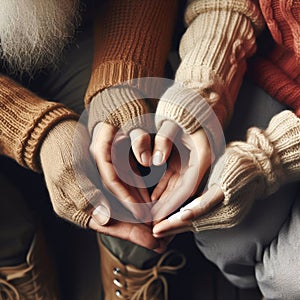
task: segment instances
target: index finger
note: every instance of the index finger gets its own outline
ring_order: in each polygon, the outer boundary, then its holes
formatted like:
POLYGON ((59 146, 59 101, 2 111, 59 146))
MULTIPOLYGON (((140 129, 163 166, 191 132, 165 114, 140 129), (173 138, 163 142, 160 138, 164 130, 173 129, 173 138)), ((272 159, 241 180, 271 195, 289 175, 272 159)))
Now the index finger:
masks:
POLYGON ((153 229, 153 233, 157 236, 163 236, 176 233, 188 231, 193 229, 192 224, 193 220, 200 217, 204 214, 210 211, 213 207, 219 203, 224 199, 224 195, 220 187, 214 184, 208 191, 185 206, 180 209, 180 211, 172 215, 168 218, 156 224, 153 229))
MULTIPOLYGON (((104 185, 107 189, 113 193, 115 197, 119 199, 122 203, 132 211, 136 218, 142 220, 147 213, 147 206, 141 205, 131 205, 131 203, 142 203, 147 202, 142 197, 140 193, 134 188, 129 185, 122 182, 119 177, 113 164, 112 159, 112 147, 114 139, 117 133, 117 129, 113 126, 109 124, 103 123, 97 125, 94 130, 91 146, 91 151, 95 160, 104 185)), ((130 178, 128 178, 128 182, 130 182, 130 178)))

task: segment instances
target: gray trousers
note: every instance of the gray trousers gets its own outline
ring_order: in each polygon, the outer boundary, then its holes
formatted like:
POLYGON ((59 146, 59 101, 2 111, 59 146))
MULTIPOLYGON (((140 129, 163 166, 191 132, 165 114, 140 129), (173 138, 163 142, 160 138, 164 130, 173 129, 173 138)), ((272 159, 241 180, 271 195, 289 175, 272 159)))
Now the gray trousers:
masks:
MULTIPOLYGON (((241 224, 233 228, 224 230, 211 230, 194 234, 196 243, 202 253, 211 261, 216 264, 229 281, 241 288, 250 288, 258 285, 266 299, 274 299, 293 300, 300 299, 300 191, 299 182, 282 187, 276 194, 266 199, 257 201, 249 214, 241 224)), ((262 90, 249 82, 245 82, 240 92, 231 124, 226 133, 226 141, 244 139, 247 128, 255 125, 265 129, 271 117, 285 108, 275 101, 262 90)))

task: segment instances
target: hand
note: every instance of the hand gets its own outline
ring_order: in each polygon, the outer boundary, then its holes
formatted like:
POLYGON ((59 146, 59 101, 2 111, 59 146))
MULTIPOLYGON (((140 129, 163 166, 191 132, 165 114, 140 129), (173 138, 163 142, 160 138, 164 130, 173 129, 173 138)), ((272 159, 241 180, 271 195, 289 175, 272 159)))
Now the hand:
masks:
POLYGON ((157 201, 152 208, 153 220, 161 220, 181 206, 184 202, 196 192, 200 183, 212 162, 212 153, 208 139, 204 130, 200 129, 189 136, 181 131, 176 123, 166 120, 162 125, 155 137, 153 163, 157 165, 161 165, 169 159, 167 170, 159 183, 154 190, 151 196, 151 201, 157 201))
POLYGON ((150 197, 138 170, 137 161, 144 166, 149 166, 151 157, 151 139, 149 134, 145 131, 138 128, 131 131, 129 137, 112 125, 105 123, 98 123, 93 131, 92 140, 90 150, 96 162, 104 186, 119 199, 122 204, 132 212, 137 219, 146 222, 151 220, 150 210, 149 209, 150 197), (131 145, 133 153, 130 152, 131 145), (141 205, 143 203, 147 204, 141 205))
POLYGON ((117 212, 122 213, 123 222, 117 220, 118 216, 113 210, 114 203, 109 203, 104 195, 98 187, 100 186, 98 171, 89 154, 89 135, 85 127, 75 121, 63 121, 54 127, 48 134, 41 146, 40 157, 42 167, 50 197, 54 210, 59 216, 82 227, 88 227, 101 233, 107 234, 127 240, 152 250, 160 252, 166 247, 166 242, 160 239, 156 239, 152 235, 150 227, 143 224, 132 223, 130 219, 130 215, 126 216, 126 210, 117 212), (115 216, 116 220, 111 219, 115 216))
POLYGON ((159 237, 189 230, 201 231, 211 229, 230 228, 240 223, 250 210, 254 202, 258 199, 262 199, 277 191, 282 184, 299 180, 299 166, 300 124, 299 118, 290 111, 283 111, 272 118, 266 130, 254 127, 247 129, 247 141, 238 141, 228 144, 224 153, 218 160, 214 166, 208 181, 208 191, 190 204, 186 206, 178 213, 154 227, 155 236, 159 237))
POLYGON ((211 211, 216 205, 223 201, 224 195, 221 189, 218 185, 213 185, 208 191, 185 206, 180 209, 180 211, 172 215, 168 218, 160 222, 154 226, 153 231, 153 235, 158 238, 160 238, 176 234, 195 230, 192 222, 196 219, 211 211))

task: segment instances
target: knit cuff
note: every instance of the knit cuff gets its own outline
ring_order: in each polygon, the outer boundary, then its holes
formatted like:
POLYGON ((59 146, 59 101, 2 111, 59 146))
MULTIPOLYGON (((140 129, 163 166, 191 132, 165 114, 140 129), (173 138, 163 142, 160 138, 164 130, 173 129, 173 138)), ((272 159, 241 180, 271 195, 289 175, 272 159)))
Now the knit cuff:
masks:
POLYGON ((94 97, 88 108, 89 113, 88 124, 89 132, 91 133, 98 122, 105 122, 112 125, 117 128, 121 128, 126 133, 135 128, 140 128, 148 130, 153 127, 151 118, 149 114, 149 108, 141 92, 140 92, 135 88, 127 86, 114 86, 99 93, 94 97))
POLYGON ((217 10, 223 10, 237 12, 240 14, 245 15, 251 22, 258 35, 264 27, 264 21, 260 11, 252 1, 238 0, 239 1, 233 0, 222 0, 216 1, 204 0, 191 0, 185 14, 185 21, 187 25, 190 25, 199 14, 206 13, 210 13, 217 10))
POLYGON ((255 37, 256 31, 262 30, 263 24, 263 20, 258 8, 252 2, 241 0, 237 1, 227 0, 221 0, 217 1, 195 1, 190 4, 186 11, 186 20, 189 26, 180 43, 180 54, 182 61, 176 73, 175 80, 182 83, 189 88, 195 89, 214 109, 222 125, 226 126, 230 119, 238 92, 241 85, 246 68, 246 59, 255 53, 256 48, 255 37))
POLYGON ((37 172, 41 172, 39 157, 39 152, 40 146, 44 138, 53 126, 63 120, 70 119, 77 119, 78 117, 75 113, 58 103, 46 101, 41 99, 37 96, 19 85, 7 77, 1 76, 0 81, 1 90, 0 99, 1 118, 0 121, 0 153, 9 156, 15 160, 21 165, 37 172))
POLYGON ((72 222, 79 226, 84 228, 88 228, 88 225, 91 218, 91 214, 90 216, 87 212, 79 210, 75 210, 73 214, 72 220, 70 221, 72 222))
POLYGON ((94 56, 91 76, 85 99, 86 106, 88 105, 94 96, 103 90, 114 85, 123 83, 133 79, 144 77, 164 77, 164 67, 167 59, 171 44, 173 28, 176 21, 177 11, 177 1, 171 0, 136 1, 128 0, 111 0, 109 1, 97 1, 97 8, 99 12, 96 16, 94 30, 94 56), (101 11, 105 11, 104 15, 101 11))
POLYGON ((217 206, 207 214, 197 219, 193 222, 196 231, 201 231, 206 229, 225 228, 231 227, 239 223, 248 212, 255 200, 259 198, 264 198, 277 191, 282 184, 300 179, 300 119, 295 116, 291 111, 284 111, 272 118, 266 131, 256 128, 252 128, 248 130, 247 137, 247 142, 235 142, 230 144, 221 159, 215 165, 211 176, 208 183, 208 188, 217 183, 221 188, 224 194, 224 201, 217 206))
POLYGON ((220 154, 223 150, 222 146, 224 143, 224 137, 222 127, 218 119, 210 105, 207 103, 206 99, 199 95, 195 90, 187 88, 179 84, 175 84, 167 90, 161 98, 157 107, 155 119, 157 129, 159 129, 165 120, 170 120, 174 121, 182 128, 185 133, 190 134, 194 133, 197 129, 202 128, 206 131, 211 145, 215 154, 220 154))
POLYGON ((60 105, 57 107, 53 107, 53 110, 49 110, 43 114, 39 120, 35 125, 33 129, 28 137, 28 139, 24 145, 24 151, 20 153, 20 157, 23 157, 24 165, 36 172, 41 172, 41 168, 39 158, 39 153, 40 147, 45 137, 52 128, 57 124, 65 120, 71 120, 69 119, 78 120, 78 115, 72 111, 60 105))
POLYGON ((138 79, 149 75, 142 66, 136 63, 132 62, 124 61, 119 61, 115 60, 113 61, 107 61, 95 67, 93 71, 93 75, 90 80, 89 87, 85 96, 85 105, 88 106, 92 100, 98 97, 97 95, 101 93, 107 88, 109 88, 117 84, 121 84, 130 80, 134 80, 135 87, 138 89, 143 82, 138 79))
POLYGON ((197 232, 208 230, 219 229, 224 229, 233 227, 237 225, 242 221, 249 211, 253 202, 251 198, 247 195, 245 195, 241 198, 239 198, 229 204, 226 204, 223 202, 220 203, 207 213, 196 219, 192 221, 193 228, 197 232))
POLYGON ((275 179, 281 185, 290 182, 295 181, 300 179, 300 120, 293 112, 286 110, 272 118, 266 131, 266 134, 272 145, 274 153, 272 153, 271 158, 274 176, 270 176, 268 179, 268 194, 274 192, 275 179))

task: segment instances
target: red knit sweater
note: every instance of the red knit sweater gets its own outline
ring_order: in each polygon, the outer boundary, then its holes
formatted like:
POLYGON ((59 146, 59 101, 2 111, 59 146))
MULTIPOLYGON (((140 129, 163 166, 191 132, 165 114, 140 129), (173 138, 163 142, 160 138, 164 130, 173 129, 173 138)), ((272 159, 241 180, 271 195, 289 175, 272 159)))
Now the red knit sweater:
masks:
POLYGON ((252 74, 255 74, 254 78, 256 82, 268 92, 274 98, 290 107, 299 118, 300 116, 300 2, 292 0, 291 1, 283 0, 259 0, 261 10, 271 34, 275 42, 275 46, 266 57, 259 57, 251 67, 252 74))

